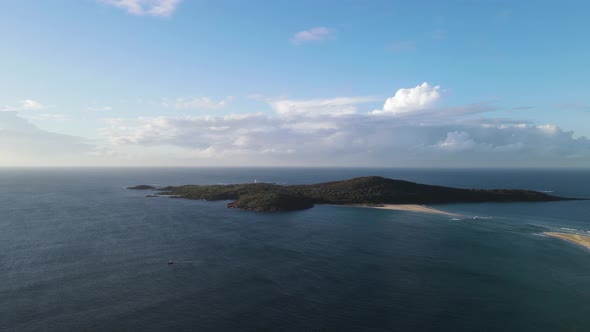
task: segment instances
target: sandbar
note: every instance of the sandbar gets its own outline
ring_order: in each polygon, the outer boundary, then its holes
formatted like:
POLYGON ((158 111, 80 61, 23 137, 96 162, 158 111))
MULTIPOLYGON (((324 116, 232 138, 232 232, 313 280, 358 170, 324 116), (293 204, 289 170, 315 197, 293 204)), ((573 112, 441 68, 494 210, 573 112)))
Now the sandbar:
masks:
POLYGON ((545 235, 552 237, 557 238, 573 243, 583 246, 589 249, 590 249, 590 236, 569 233, 549 232, 544 232, 545 235))
POLYGON ((374 204, 376 205, 368 204, 354 204, 353 206, 360 207, 381 209, 406 211, 423 213, 438 214, 457 217, 461 217, 461 215, 437 209, 423 205, 415 204, 374 204))

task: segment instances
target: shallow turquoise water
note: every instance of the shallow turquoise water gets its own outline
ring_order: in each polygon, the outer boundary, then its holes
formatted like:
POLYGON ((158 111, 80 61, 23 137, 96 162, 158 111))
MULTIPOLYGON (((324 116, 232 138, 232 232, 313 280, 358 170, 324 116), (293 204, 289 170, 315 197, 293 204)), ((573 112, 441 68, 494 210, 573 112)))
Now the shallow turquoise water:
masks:
POLYGON ((183 330, 216 331, 227 330, 442 331, 556 331, 589 331, 590 325, 590 250, 539 235, 545 230, 575 229, 577 233, 590 231, 590 201, 542 203, 460 204, 436 206, 445 210, 464 214, 469 217, 458 221, 445 216, 347 207, 319 206, 306 211, 264 214, 226 209, 223 203, 144 197, 146 193, 122 189, 126 186, 143 183, 164 185, 248 182, 255 180, 291 184, 343 179, 363 175, 380 175, 426 183, 467 187, 505 187, 552 191, 561 195, 590 197, 590 171, 486 171, 323 169, 85 169, 24 170, 0 169, 0 330, 183 330), (178 263, 169 266, 165 263, 172 258, 178 263))

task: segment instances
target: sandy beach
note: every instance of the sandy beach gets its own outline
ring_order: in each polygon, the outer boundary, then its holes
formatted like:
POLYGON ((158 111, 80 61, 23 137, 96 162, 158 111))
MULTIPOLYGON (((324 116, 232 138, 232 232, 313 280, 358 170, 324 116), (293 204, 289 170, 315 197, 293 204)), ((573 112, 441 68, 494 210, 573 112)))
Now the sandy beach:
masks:
POLYGON ((566 233, 552 232, 545 232, 544 234, 548 236, 557 238, 570 242, 583 246, 589 249, 590 249, 590 236, 583 235, 577 234, 566 233))
POLYGON ((438 214, 456 217, 461 217, 461 215, 448 212, 440 210, 430 207, 424 205, 412 204, 384 204, 376 205, 362 204, 357 205, 351 205, 358 207, 371 208, 391 210, 395 210, 415 212, 424 213, 438 214))

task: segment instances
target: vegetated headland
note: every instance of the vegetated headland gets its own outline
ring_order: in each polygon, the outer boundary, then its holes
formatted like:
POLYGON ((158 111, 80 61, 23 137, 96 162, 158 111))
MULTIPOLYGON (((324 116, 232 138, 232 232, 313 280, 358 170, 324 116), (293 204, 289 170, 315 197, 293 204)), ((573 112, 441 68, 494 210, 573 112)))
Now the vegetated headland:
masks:
POLYGON ((305 185, 281 185, 270 183, 257 183, 218 185, 194 185, 172 186, 157 188, 147 185, 141 185, 127 188, 139 190, 144 189, 158 190, 157 195, 168 195, 179 198, 216 201, 221 200, 232 200, 226 205, 230 208, 264 212, 275 211, 290 211, 310 208, 317 204, 350 205, 358 205, 378 207, 395 204, 415 205, 454 203, 499 202, 545 202, 577 199, 549 195, 545 193, 528 190, 512 189, 464 189, 415 183, 407 181, 391 179, 375 176, 367 176, 347 180, 305 185))

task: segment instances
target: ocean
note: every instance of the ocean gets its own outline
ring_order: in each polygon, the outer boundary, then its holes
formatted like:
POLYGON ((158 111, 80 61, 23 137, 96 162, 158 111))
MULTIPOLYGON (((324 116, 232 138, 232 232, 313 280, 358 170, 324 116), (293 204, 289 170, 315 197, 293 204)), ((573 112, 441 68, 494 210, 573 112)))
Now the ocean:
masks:
POLYGON ((456 331, 590 331, 590 250, 561 240, 542 236, 547 231, 590 233, 590 201, 526 203, 447 204, 434 207, 468 216, 464 218, 410 212, 336 206, 317 206, 308 210, 284 213, 258 213, 225 208, 225 203, 163 198, 145 198, 147 192, 124 189, 137 184, 165 185, 270 182, 285 184, 304 184, 374 175, 431 184, 469 188, 523 188, 574 197, 590 197, 590 170, 470 170, 225 168, 55 169, 0 169, 0 329, 8 331, 456 331))

